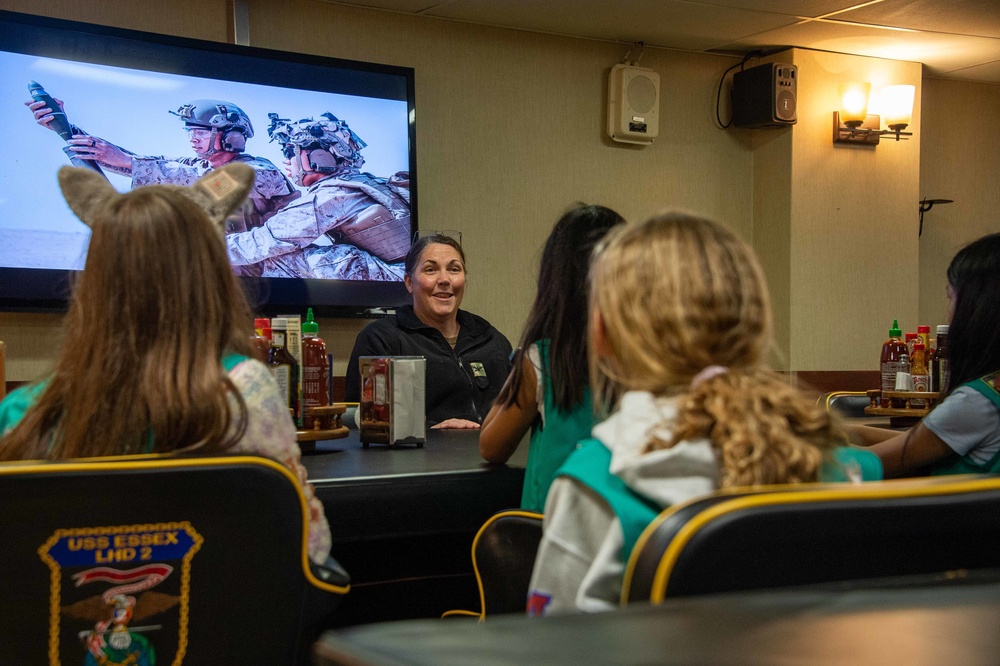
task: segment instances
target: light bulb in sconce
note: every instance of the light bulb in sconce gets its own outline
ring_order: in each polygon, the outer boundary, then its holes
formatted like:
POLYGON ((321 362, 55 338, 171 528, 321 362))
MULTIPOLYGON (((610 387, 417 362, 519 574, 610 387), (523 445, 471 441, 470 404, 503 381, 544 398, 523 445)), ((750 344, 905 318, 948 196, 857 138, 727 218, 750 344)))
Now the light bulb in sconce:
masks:
POLYGON ((895 85, 884 88, 881 92, 880 97, 882 113, 887 127, 894 131, 905 129, 911 122, 913 105, 915 93, 915 85, 895 85))
POLYGON ((912 136, 912 132, 902 131, 910 124, 915 90, 914 85, 896 85, 887 87, 881 90, 872 104, 875 113, 868 115, 871 84, 866 82, 843 83, 839 87, 840 99, 839 110, 834 112, 833 133, 833 143, 842 143, 872 146, 879 145, 881 137, 885 136, 898 142, 912 136), (884 118, 888 129, 881 129, 881 119, 884 118))
POLYGON ((840 101, 839 120, 847 126, 854 128, 860 127, 864 122, 867 116, 869 95, 871 84, 864 82, 852 82, 839 85, 840 101))

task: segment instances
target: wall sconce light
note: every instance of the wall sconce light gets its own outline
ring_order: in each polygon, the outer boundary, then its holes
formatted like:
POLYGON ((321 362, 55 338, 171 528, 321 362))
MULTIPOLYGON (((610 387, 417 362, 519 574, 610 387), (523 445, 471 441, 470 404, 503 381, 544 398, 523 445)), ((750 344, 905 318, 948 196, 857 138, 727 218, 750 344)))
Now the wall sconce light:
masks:
POLYGON ((840 97, 839 110, 834 112, 833 138, 835 143, 878 145, 882 136, 893 137, 896 141, 905 140, 913 133, 903 131, 911 121, 915 87, 911 85, 897 85, 884 88, 880 94, 881 110, 884 115, 888 129, 881 130, 881 117, 876 114, 868 114, 868 109, 871 85, 863 82, 842 84, 839 89, 840 97))

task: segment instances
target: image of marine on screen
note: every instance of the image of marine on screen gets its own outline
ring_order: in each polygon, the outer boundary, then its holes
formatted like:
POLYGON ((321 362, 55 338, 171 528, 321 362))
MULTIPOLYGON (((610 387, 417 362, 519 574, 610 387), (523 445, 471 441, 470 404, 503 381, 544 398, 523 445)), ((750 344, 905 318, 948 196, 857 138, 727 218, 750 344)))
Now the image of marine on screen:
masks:
POLYGON ((368 145, 345 122, 327 111, 318 117, 292 121, 270 112, 269 137, 281 146, 287 175, 296 185, 306 188, 305 195, 283 208, 257 228, 226 236, 229 259, 234 267, 265 277, 393 281, 402 280, 404 271, 402 261, 409 246, 410 222, 409 173, 402 170, 385 179, 360 170, 366 160, 360 152, 368 145))

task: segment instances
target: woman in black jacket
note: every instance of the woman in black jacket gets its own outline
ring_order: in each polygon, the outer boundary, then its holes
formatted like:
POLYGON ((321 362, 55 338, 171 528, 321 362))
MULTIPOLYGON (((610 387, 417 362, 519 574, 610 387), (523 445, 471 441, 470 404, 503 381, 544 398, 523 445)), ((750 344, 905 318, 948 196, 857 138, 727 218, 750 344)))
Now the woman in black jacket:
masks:
POLYGON ((368 325, 359 333, 347 368, 346 397, 347 401, 358 401, 360 396, 359 357, 415 355, 426 357, 426 418, 429 427, 478 429, 509 374, 511 347, 509 341, 486 320, 459 308, 463 297, 466 278, 465 259, 460 243, 448 236, 436 234, 420 238, 412 245, 405 259, 405 284, 413 299, 413 305, 399 308, 395 315, 378 320, 368 325))

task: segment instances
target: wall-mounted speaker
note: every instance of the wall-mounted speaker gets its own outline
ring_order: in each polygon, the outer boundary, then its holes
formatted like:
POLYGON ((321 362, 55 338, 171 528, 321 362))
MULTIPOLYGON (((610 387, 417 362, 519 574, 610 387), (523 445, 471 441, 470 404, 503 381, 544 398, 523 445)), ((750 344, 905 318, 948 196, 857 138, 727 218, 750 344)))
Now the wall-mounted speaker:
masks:
POLYGON ((638 144, 651 144, 658 134, 659 102, 659 76, 654 70, 629 65, 619 64, 612 68, 609 78, 608 135, 615 141, 638 144))
POLYGON ((735 73, 733 80, 732 99, 733 115, 732 124, 737 127, 754 128, 785 127, 796 123, 797 66, 784 63, 767 63, 735 73))

